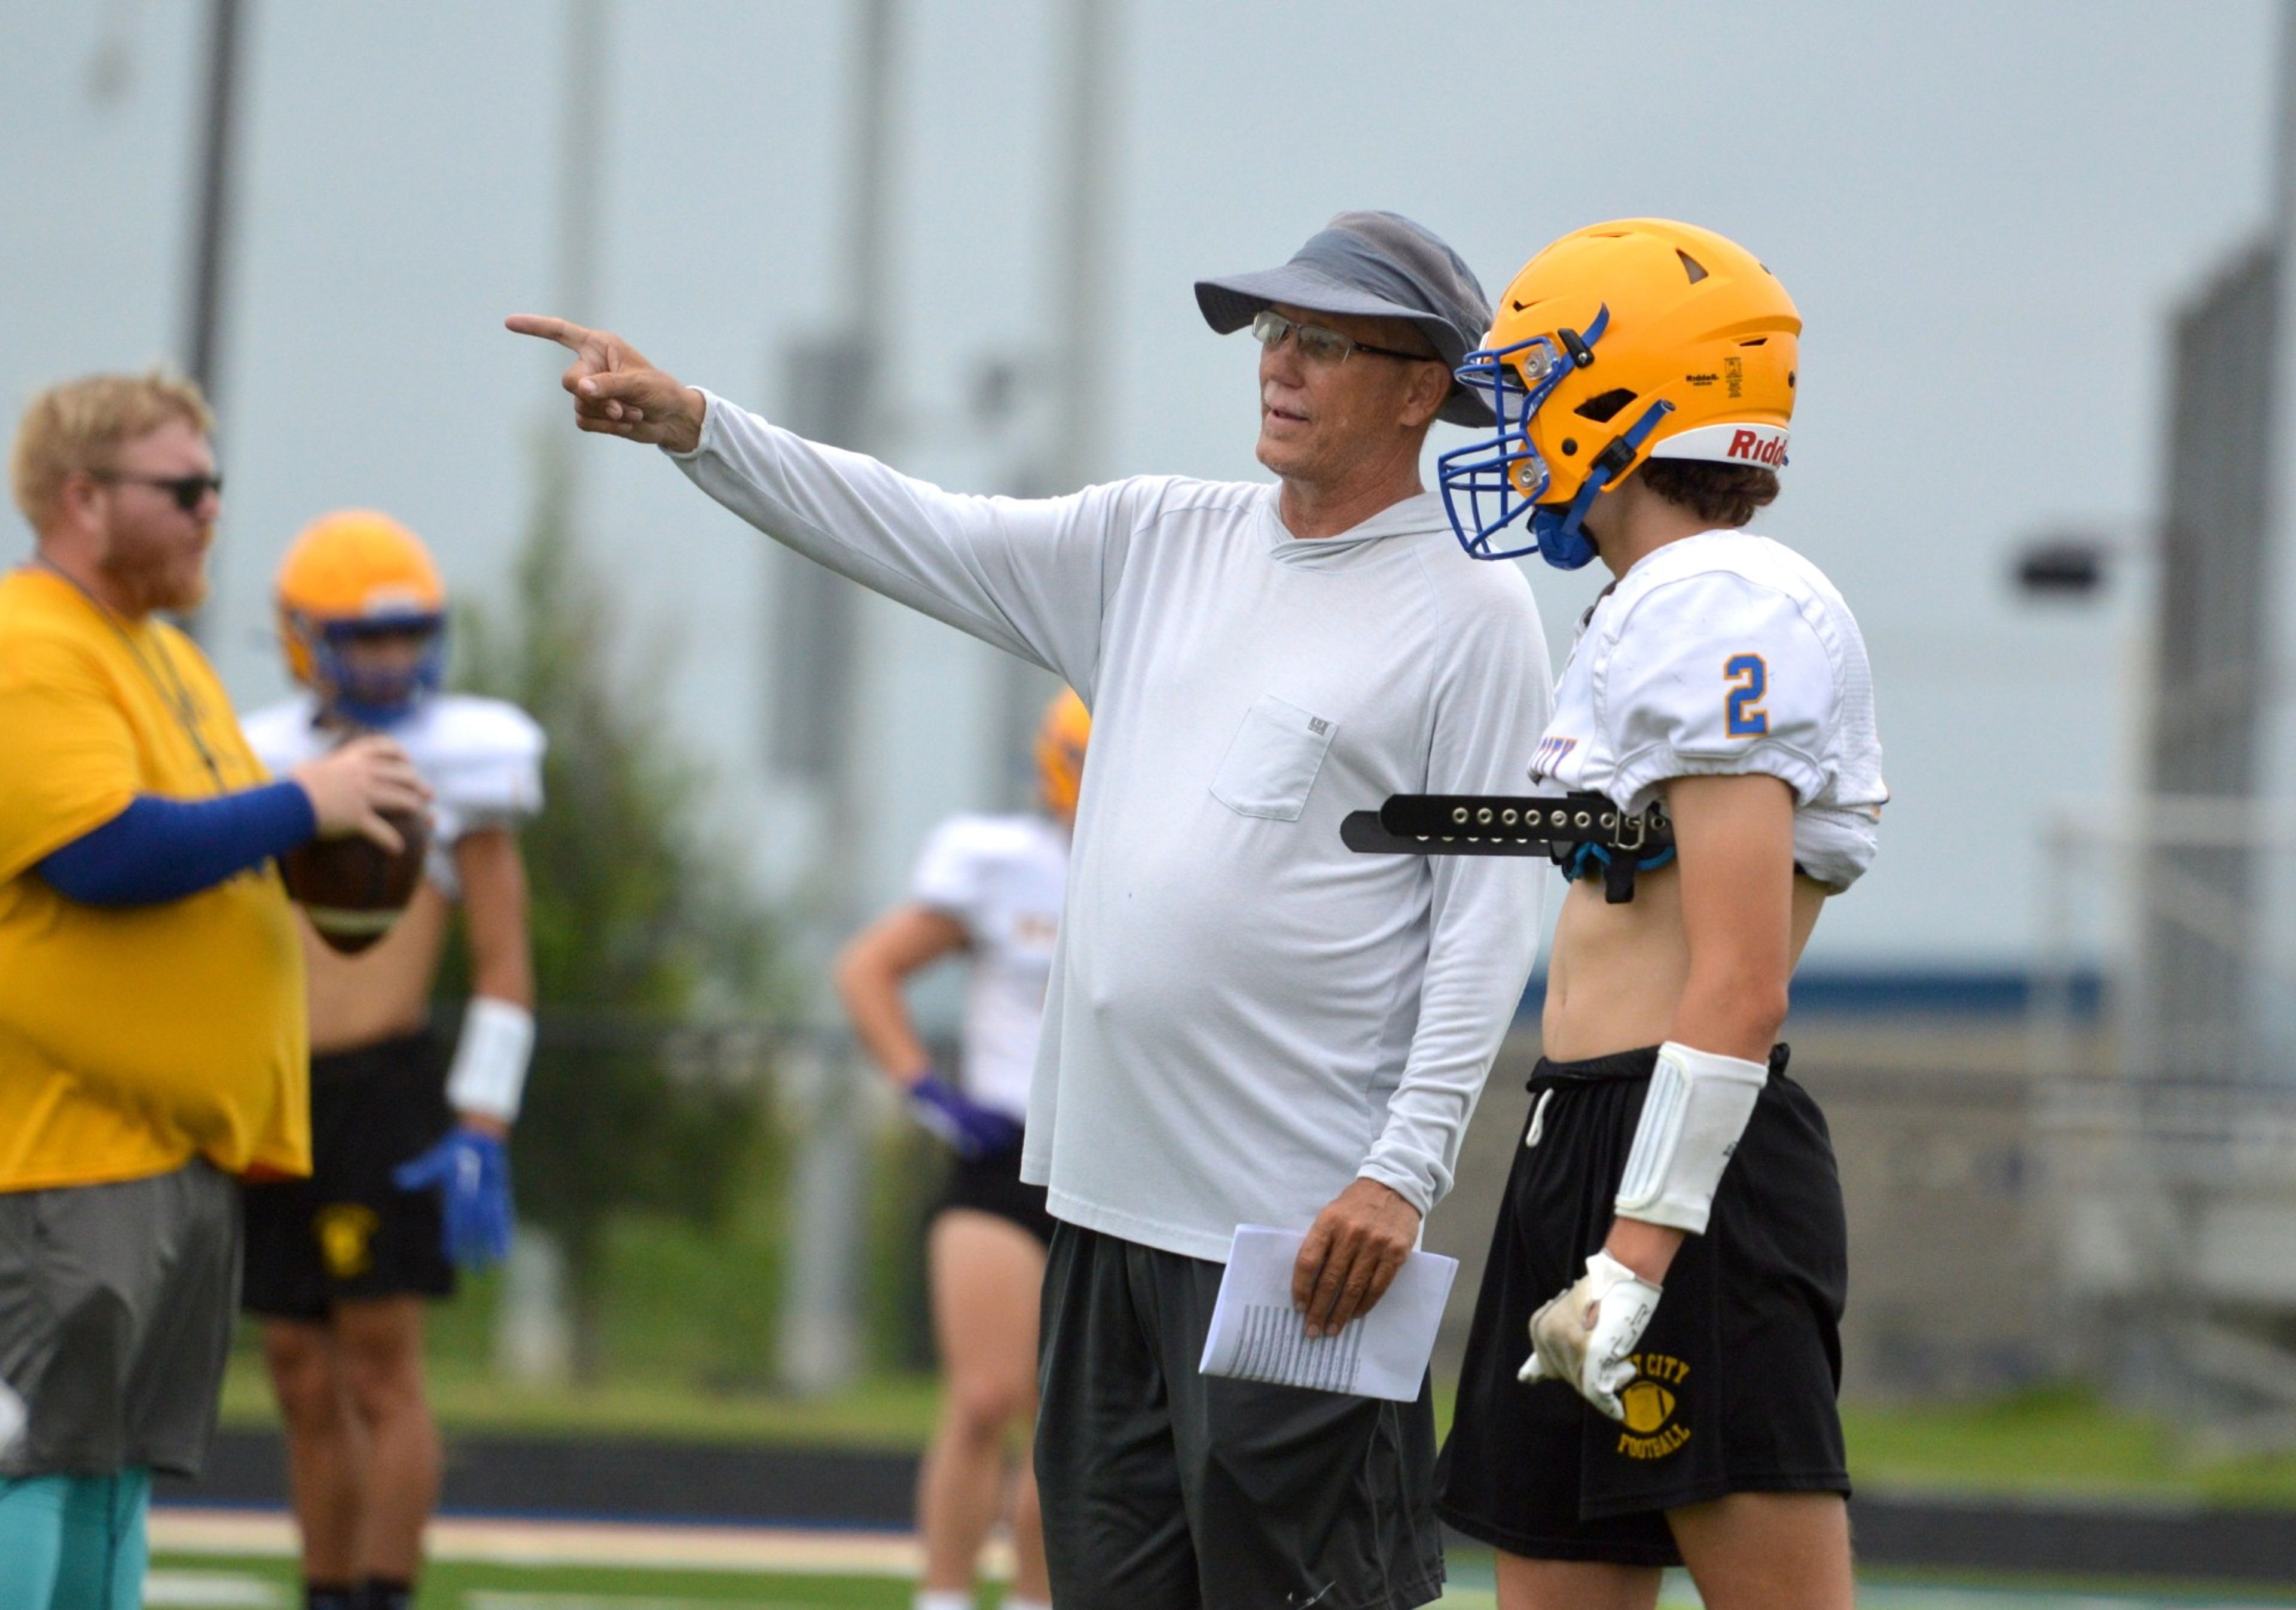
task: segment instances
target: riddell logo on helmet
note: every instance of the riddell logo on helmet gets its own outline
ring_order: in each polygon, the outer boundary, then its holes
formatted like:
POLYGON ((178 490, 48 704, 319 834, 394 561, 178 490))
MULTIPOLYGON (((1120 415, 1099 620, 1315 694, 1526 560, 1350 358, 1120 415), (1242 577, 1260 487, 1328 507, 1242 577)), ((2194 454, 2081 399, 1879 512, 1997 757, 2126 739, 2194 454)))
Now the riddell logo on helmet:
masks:
POLYGON ((1775 468, 1783 459, 1786 439, 1783 434, 1741 428, 1734 430, 1724 456, 1729 461, 1753 463, 1775 468))

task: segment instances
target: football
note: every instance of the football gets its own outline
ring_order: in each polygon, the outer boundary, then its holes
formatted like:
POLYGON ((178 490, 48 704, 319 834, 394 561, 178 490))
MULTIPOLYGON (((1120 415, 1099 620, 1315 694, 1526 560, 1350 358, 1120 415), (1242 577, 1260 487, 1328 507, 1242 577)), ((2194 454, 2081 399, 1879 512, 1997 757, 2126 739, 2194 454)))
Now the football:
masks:
POLYGON ((412 813, 387 812, 385 817, 402 837, 404 848, 394 855, 364 836, 310 841, 280 857, 280 868, 289 895, 303 908, 314 928, 332 949, 348 954, 366 949, 384 936, 407 906, 422 875, 429 838, 426 819, 412 813))

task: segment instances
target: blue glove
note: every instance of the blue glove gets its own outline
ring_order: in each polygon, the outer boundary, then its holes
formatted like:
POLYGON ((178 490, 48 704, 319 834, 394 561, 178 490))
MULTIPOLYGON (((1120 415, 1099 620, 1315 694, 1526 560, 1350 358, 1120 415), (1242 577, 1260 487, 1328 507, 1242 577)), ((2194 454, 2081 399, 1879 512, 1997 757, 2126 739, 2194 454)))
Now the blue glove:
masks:
POLYGON ((1022 1127, 1009 1116, 980 1105, 936 1075, 929 1073, 908 1088, 907 1097, 914 1117, 968 1161, 1013 1149, 1021 1139, 1022 1127))
POLYGON ((427 1151, 394 1170, 392 1179, 404 1191, 439 1190, 442 1212, 442 1244, 446 1256, 458 1268, 479 1269, 508 1256, 514 1211, 505 1148, 500 1138, 471 1128, 458 1126, 427 1151))

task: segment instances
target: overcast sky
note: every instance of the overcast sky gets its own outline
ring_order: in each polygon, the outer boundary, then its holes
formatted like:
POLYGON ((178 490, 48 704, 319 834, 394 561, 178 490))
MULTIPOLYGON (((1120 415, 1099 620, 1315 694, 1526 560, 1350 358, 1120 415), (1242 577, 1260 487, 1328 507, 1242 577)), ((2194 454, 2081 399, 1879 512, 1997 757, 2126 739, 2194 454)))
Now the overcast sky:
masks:
MULTIPOLYGON (((2023 537, 2066 524, 2138 536, 2157 505, 2167 317, 2264 223, 2277 15, 2266 3, 1606 4, 1131 0, 1122 19, 1114 255, 1095 363, 1106 473, 1254 476, 1252 356, 1201 325, 1190 280, 1277 262, 1339 209, 1391 207, 1448 236, 1496 291, 1546 239, 1608 216, 1671 214, 1721 229, 1756 249, 1795 295, 1807 324, 1788 492, 1759 528, 1810 553, 1844 590, 1870 638, 1894 800, 1876 872, 1826 918, 1816 956, 1859 962, 2013 962, 2027 944, 2038 821, 2054 801, 2101 798, 2114 785, 2136 576, 2097 609, 2034 609, 2009 593, 2005 565, 2023 537)), ((503 313, 549 304, 562 7, 548 1, 351 7, 251 1, 244 167, 222 391, 229 495, 213 650, 236 695, 255 702, 282 687, 264 633, 266 578, 295 529, 332 505, 379 503, 426 533, 458 588, 491 593, 532 490, 532 434, 558 423, 555 358, 498 332, 503 313)), ((783 345, 833 316, 849 5, 740 0, 644 6, 623 3, 612 21, 598 314, 682 375, 766 407, 779 402, 783 345)), ((190 0, 0 1, 0 395, 168 353, 179 323, 199 42, 190 0), (125 50, 125 86, 98 94, 89 73, 107 37, 125 50)), ((1050 338, 1054 0, 914 0, 903 43, 897 296, 877 314, 896 341, 911 431, 905 467, 982 485, 1010 467, 956 428, 964 377, 985 354, 1042 352, 1050 338)), ((634 628, 677 636, 669 700, 684 733, 720 760, 736 815, 756 761, 758 542, 648 452, 585 439, 591 539, 621 579, 634 628)), ((924 817, 990 789, 977 731, 949 736, 930 694, 890 687, 877 728, 910 814, 924 817)), ((977 678, 980 661, 940 628, 872 619, 885 652, 977 678)), ((1598 577, 1535 576, 1558 653, 1598 577)))

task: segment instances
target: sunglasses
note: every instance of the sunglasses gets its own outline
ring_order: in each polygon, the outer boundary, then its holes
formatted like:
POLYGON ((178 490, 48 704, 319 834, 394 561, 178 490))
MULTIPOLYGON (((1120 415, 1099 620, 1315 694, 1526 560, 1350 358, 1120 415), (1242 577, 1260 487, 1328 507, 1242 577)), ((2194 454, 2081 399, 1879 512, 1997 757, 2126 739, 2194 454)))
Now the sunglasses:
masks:
POLYGON ((186 514, 194 513, 206 496, 211 492, 220 497, 224 486, 224 478, 219 474, 201 474, 173 477, 158 477, 134 475, 112 472, 92 472, 92 478, 106 484, 133 484, 149 486, 167 492, 179 509, 186 514))
POLYGON ((1342 363, 1357 350, 1406 361, 1442 361, 1427 354, 1408 352, 1358 341, 1326 326, 1292 320, 1271 308, 1263 308, 1255 316, 1250 325, 1251 334, 1270 350, 1280 345, 1287 336, 1296 339, 1300 355, 1319 364, 1332 365, 1342 363))

